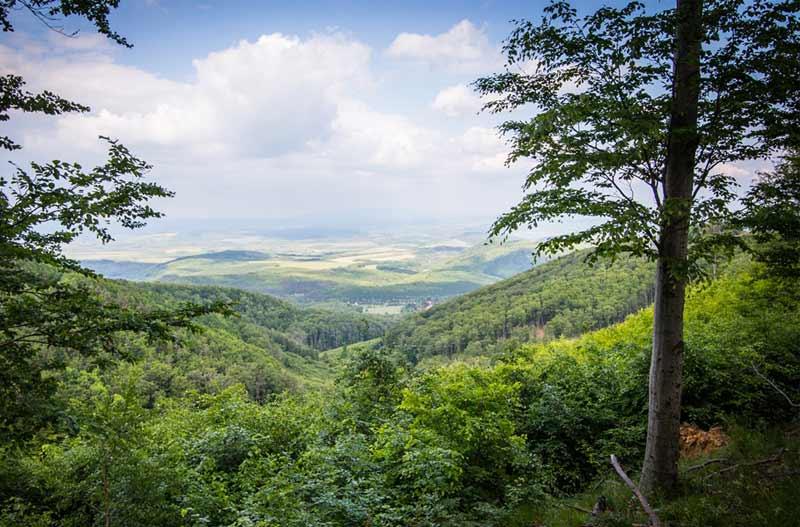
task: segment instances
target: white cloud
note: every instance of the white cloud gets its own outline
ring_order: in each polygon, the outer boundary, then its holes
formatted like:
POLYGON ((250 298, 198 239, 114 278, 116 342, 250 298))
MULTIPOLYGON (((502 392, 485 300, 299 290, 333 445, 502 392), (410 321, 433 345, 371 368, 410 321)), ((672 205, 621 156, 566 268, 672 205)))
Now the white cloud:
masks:
POLYGON ((334 134, 331 140, 320 148, 324 151, 333 151, 340 157, 358 165, 365 164, 373 168, 406 169, 417 167, 430 160, 436 153, 435 147, 442 139, 435 131, 419 125, 402 115, 382 113, 370 110, 365 104, 353 101, 341 104, 339 113, 333 123, 334 134))
POLYGON ((504 170, 508 152, 508 147, 499 135, 497 129, 474 126, 469 128, 460 136, 452 141, 459 152, 467 162, 470 170, 477 172, 489 172, 500 173, 504 170))
POLYGON ((432 104, 432 108, 442 112, 448 116, 453 117, 458 117, 479 112, 482 106, 481 99, 474 91, 464 84, 460 84, 445 88, 436 95, 432 104))
MULTIPOLYGON (((10 70, 27 78, 31 90, 50 89, 63 96, 92 105, 93 112, 41 119, 14 116, 11 135, 21 139, 25 159, 74 159, 88 165, 101 159, 104 148, 97 135, 115 136, 154 166, 153 177, 178 194, 176 198, 157 205, 176 217, 215 215, 234 217, 275 217, 307 213, 344 214, 365 208, 384 210, 392 214, 455 214, 503 210, 518 194, 519 178, 510 177, 497 184, 507 149, 493 129, 470 120, 471 128, 446 127, 428 111, 402 110, 391 99, 398 86, 388 89, 373 79, 371 49, 349 36, 330 32, 303 38, 276 33, 236 44, 193 61, 195 76, 189 81, 172 81, 142 68, 119 64, 96 38, 56 54, 34 47, 16 48, 0 45, 0 74, 10 70)), ((468 113, 480 103, 463 85, 441 91, 433 107, 447 114, 468 113)), ((449 55, 467 63, 486 54, 449 55)), ((415 109, 426 110, 431 102, 422 94, 415 109)), ((470 33, 475 27, 464 22, 455 34, 470 33)), ((477 49, 491 48, 481 31, 477 49)))
MULTIPOLYGON (((70 115, 59 120, 59 140, 90 142, 99 135, 122 137, 131 142, 173 148, 177 146, 187 147, 196 153, 269 156, 303 148, 308 141, 325 137, 336 114, 338 101, 345 93, 369 85, 370 48, 340 35, 318 35, 306 40, 277 34, 261 36, 256 42, 241 41, 235 46, 193 62, 197 78, 188 84, 169 81, 140 70, 115 64, 106 57, 91 57, 87 60, 51 60, 19 67, 33 86, 58 86, 61 94, 79 101, 88 100, 96 111, 90 115, 70 115)), ((29 140, 41 139, 40 131, 33 131, 29 140)), ((9 53, 0 53, 0 62, 6 64, 9 53)))
POLYGON ((725 163, 717 166, 714 172, 719 173, 732 178, 742 180, 753 177, 753 172, 744 168, 741 164, 735 164, 725 163))
POLYGON ((438 35, 433 35, 410 33, 400 33, 391 44, 387 52, 390 57, 415 60, 434 65, 445 66, 452 70, 465 73, 478 72, 483 72, 497 68, 502 62, 498 48, 492 45, 484 30, 479 28, 466 19, 456 24, 446 32, 438 35))

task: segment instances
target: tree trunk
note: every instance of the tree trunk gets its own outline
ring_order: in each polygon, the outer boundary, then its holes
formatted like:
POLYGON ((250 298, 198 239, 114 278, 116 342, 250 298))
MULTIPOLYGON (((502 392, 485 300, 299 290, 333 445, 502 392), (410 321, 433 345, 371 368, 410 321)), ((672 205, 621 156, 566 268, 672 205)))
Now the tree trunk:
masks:
POLYGON ((649 403, 646 451, 641 477, 640 487, 646 493, 671 491, 677 482, 683 359, 683 326, 687 265, 688 232, 693 188, 695 157, 698 144, 697 127, 702 27, 702 0, 677 0, 675 49, 672 102, 664 183, 664 200, 656 281, 653 344, 649 382, 649 403))

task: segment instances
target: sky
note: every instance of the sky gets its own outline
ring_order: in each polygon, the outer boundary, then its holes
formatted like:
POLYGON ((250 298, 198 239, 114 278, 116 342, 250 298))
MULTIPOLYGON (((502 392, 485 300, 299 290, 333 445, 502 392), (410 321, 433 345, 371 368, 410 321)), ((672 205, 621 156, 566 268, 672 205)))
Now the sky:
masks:
MULTIPOLYGON (((482 104, 469 83, 503 69, 502 41, 512 28, 511 19, 539 18, 544 1, 298 2, 127 0, 111 18, 112 27, 134 44, 133 50, 117 46, 77 20, 63 20, 64 31, 80 31, 73 39, 48 30, 23 11, 14 15, 15 32, 0 34, 0 73, 22 74, 32 90, 48 89, 92 108, 91 113, 48 117, 13 116, 10 135, 25 147, 10 158, 16 162, 69 159, 89 165, 103 162, 105 149, 99 135, 117 138, 154 167, 148 176, 177 193, 174 198, 155 204, 173 220, 246 219, 275 226, 288 223, 334 225, 472 221, 486 225, 521 198, 527 164, 505 165, 508 147, 495 128, 505 117, 479 112, 482 104)), ((579 9, 597 8, 597 1, 576 2, 579 9)))

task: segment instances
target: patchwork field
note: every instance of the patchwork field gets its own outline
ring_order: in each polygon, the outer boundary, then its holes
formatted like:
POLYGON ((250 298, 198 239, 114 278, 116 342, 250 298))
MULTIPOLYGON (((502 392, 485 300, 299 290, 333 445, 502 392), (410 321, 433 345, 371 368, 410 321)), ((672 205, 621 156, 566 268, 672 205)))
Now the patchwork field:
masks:
POLYGON ((90 252, 77 250, 77 255, 84 264, 109 278, 133 280, 229 286, 275 295, 299 303, 388 315, 425 309, 442 300, 495 282, 531 268, 534 241, 513 239, 502 244, 486 244, 481 233, 463 232, 435 237, 378 233, 354 236, 322 236, 296 240, 242 235, 214 241, 211 235, 195 240, 177 239, 164 236, 118 244, 114 258, 95 259, 90 252), (162 261, 151 261, 154 254, 163 257, 162 261), (137 254, 148 254, 148 260, 138 258, 137 254), (170 258, 177 250, 180 256, 170 258))

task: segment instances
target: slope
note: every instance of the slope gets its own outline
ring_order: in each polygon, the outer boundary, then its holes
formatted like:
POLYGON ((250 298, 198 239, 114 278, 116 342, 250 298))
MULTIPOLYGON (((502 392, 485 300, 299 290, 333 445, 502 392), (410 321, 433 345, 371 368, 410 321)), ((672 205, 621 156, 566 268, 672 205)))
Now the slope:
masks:
POLYGON ((303 309, 276 298, 246 291, 210 286, 189 286, 154 283, 139 283, 101 279, 97 284, 102 292, 114 301, 136 306, 143 310, 173 308, 189 302, 203 304, 220 301, 232 304, 237 316, 206 315, 197 320, 202 329, 199 333, 181 332, 174 343, 154 343, 132 336, 126 336, 119 346, 129 357, 138 361, 146 381, 152 385, 152 397, 158 394, 176 396, 192 390, 202 393, 213 393, 235 384, 244 384, 253 400, 262 400, 270 394, 286 390, 295 391, 328 383, 331 378, 329 366, 318 360, 318 353, 323 350, 381 336, 387 325, 385 319, 367 315, 328 312, 320 309, 303 309))
POLYGON ((584 260, 586 252, 576 252, 551 261, 508 279, 446 302, 402 320, 388 331, 385 341, 389 347, 416 361, 428 356, 467 353, 471 355, 491 354, 505 341, 524 342, 571 336, 618 322, 627 315, 651 303, 653 299, 652 265, 642 260, 629 258, 590 266, 584 260))

